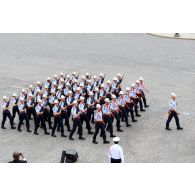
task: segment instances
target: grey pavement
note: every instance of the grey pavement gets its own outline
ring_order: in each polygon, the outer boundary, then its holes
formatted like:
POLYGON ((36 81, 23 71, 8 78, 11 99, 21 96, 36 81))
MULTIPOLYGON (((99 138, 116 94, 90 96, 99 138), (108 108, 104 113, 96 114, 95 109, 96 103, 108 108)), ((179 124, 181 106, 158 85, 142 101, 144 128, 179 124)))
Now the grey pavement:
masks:
MULTIPOLYGON (((141 76, 144 76, 146 86, 150 92, 146 97, 150 106, 146 113, 142 113, 142 117, 138 119, 139 121, 130 128, 122 128, 126 131, 117 134, 121 139, 121 146, 123 147, 125 156, 125 162, 195 162, 195 134, 194 130, 195 124, 195 57, 194 53, 195 49, 195 42, 192 40, 165 39, 147 34, 0 34, 0 98, 4 95, 10 96, 13 92, 17 92, 30 84, 39 80, 44 81, 48 76, 52 76, 61 72, 68 73, 75 71, 83 73, 88 72, 92 74, 97 74, 101 72, 107 73, 106 79, 112 79, 114 75, 120 72, 125 74, 123 85, 125 87, 141 76), (177 131, 173 120, 171 126, 173 130, 169 132, 164 129, 167 116, 168 103, 171 92, 175 92, 178 97, 178 111, 181 113, 180 118, 181 124, 184 128, 184 131, 177 131)), ((15 130, 10 130, 9 125, 7 120, 6 126, 7 130, 0 130, 0 162, 5 162, 10 161, 13 151, 17 150, 23 153, 29 162, 43 163, 50 162, 60 162, 61 151, 69 148, 73 148, 77 150, 79 154, 79 158, 78 162, 82 163, 97 162, 97 163, 108 162, 107 153, 110 145, 103 145, 101 139, 98 139, 99 144, 95 145, 91 143, 93 137, 85 133, 86 141, 81 141, 77 139, 73 142, 65 138, 61 138, 58 133, 56 138, 44 135, 42 130, 40 130, 40 135, 36 136, 25 132, 20 133, 15 130)), ((0 121, 3 115, 0 112, 0 121)))

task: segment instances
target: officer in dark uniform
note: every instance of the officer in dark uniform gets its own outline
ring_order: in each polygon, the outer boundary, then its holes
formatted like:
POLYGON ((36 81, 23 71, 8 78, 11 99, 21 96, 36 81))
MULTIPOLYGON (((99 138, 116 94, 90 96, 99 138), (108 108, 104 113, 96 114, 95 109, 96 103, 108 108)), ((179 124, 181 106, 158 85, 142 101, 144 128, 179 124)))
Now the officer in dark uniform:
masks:
POLYGON ((47 132, 46 126, 43 115, 43 107, 42 100, 40 99, 36 101, 38 102, 36 103, 38 103, 35 108, 36 114, 36 124, 34 132, 35 135, 39 135, 37 132, 38 129, 41 122, 41 127, 43 127, 44 131, 45 134, 47 135, 51 134, 47 132))
POLYGON ((26 122, 27 132, 32 132, 32 131, 28 129, 30 128, 28 116, 27 114, 25 101, 23 97, 20 98, 20 103, 18 104, 19 112, 20 112, 19 117, 18 131, 21 132, 22 130, 21 131, 21 126, 23 122, 24 119, 26 122))
POLYGON ((49 108, 49 104, 48 100, 47 95, 43 94, 42 98, 43 110, 43 116, 45 123, 47 121, 49 125, 49 129, 52 129, 51 115, 50 114, 49 108))
POLYGON ((28 119, 31 120, 31 115, 33 115, 34 123, 36 126, 36 118, 35 103, 33 97, 33 95, 31 94, 29 94, 29 97, 28 97, 26 105, 27 105, 27 111, 28 119))
POLYGON ((12 107, 13 105, 12 110, 12 120, 14 124, 14 120, 17 112, 18 116, 19 116, 19 111, 18 106, 19 98, 18 98, 16 93, 13 93, 11 101, 12 107))
POLYGON ((8 117, 10 121, 11 129, 15 129, 15 127, 13 125, 13 121, 11 115, 10 108, 9 110, 10 100, 5 96, 3 97, 3 101, 1 105, 1 106, 3 110, 3 118, 1 126, 2 129, 6 129, 4 125, 6 121, 7 116, 8 117))

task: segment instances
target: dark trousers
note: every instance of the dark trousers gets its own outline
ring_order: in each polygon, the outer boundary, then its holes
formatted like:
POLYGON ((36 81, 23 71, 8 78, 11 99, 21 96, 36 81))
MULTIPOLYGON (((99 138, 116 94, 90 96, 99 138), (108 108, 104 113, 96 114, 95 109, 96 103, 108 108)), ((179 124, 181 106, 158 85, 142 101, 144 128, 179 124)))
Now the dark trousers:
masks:
POLYGON ((115 159, 111 158, 111 163, 121 163, 121 159, 115 159))
POLYGON ((127 111, 127 114, 130 113, 132 121, 134 121, 135 117, 134 119, 133 106, 131 103, 126 103, 126 106, 125 107, 127 111))
POLYGON ((112 121, 114 121, 114 117, 115 117, 116 120, 116 127, 117 127, 117 130, 120 130, 120 116, 119 116, 119 112, 118 111, 113 111, 112 113, 113 113, 113 116, 112 116, 112 121), (114 116, 114 117, 113 116, 114 116))
POLYGON ((44 121, 47 121, 49 125, 49 129, 50 128, 52 127, 51 122, 51 117, 50 113, 48 109, 44 109, 43 111, 43 115, 44 121))
POLYGON ((70 107, 67 107, 67 111, 68 119, 70 118, 72 106, 68 106, 70 107))
POLYGON ((12 111, 12 120, 14 121, 16 114, 17 113, 19 117, 19 110, 17 105, 15 106, 13 106, 12 111))
POLYGON ((20 129, 23 122, 25 119, 27 130, 29 130, 30 125, 29 124, 29 120, 26 112, 22 112, 21 114, 20 112, 19 119, 18 129, 20 129))
POLYGON ((62 120, 65 119, 65 125, 67 126, 67 130, 70 131, 70 127, 69 118, 67 112, 68 111, 62 111, 61 114, 62 120))
POLYGON ((144 91, 141 91, 142 94, 142 98, 145 108, 147 104, 146 102, 146 99, 144 91))
POLYGON ((105 129, 107 125, 107 129, 110 133, 110 135, 113 135, 113 126, 112 122, 113 122, 111 115, 104 115, 103 118, 105 125, 105 129))
POLYGON ((120 118, 124 117, 125 119, 126 125, 128 125, 129 124, 128 115, 125 107, 120 107, 119 109, 121 110, 120 114, 120 118))
POLYGON ((82 125, 83 125, 84 120, 86 124, 86 128, 88 129, 89 132, 91 129, 91 128, 90 124, 89 119, 86 113, 84 113, 80 115, 80 117, 82 125))
POLYGON ((100 123, 96 122, 95 127, 95 132, 93 138, 94 142, 95 141, 97 136, 99 132, 99 130, 101 130, 101 134, 103 138, 104 142, 106 139, 106 135, 104 123, 100 123))
POLYGON ((47 133, 46 126, 43 115, 37 115, 36 118, 36 122, 35 131, 34 131, 36 134, 39 127, 41 122, 41 128, 42 126, 44 128, 44 132, 47 133))
POLYGON ((9 110, 5 110, 4 112, 3 110, 3 118, 2 122, 1 127, 4 127, 4 125, 8 116, 10 123, 11 127, 13 127, 13 122, 10 111, 9 110))
POLYGON ((94 108, 88 108, 87 112, 87 116, 90 122, 92 120, 93 123, 94 121, 94 117, 93 119, 94 113, 94 108))
POLYGON ((138 115, 138 106, 137 105, 139 101, 137 98, 134 98, 133 101, 134 104, 133 105, 135 112, 136 115, 138 115))
POLYGON ((36 112, 34 108, 33 107, 31 108, 27 108, 27 113, 29 121, 31 119, 31 115, 33 115, 33 117, 35 125, 36 125, 36 112))
POLYGON ((169 111, 169 115, 166 123, 166 128, 169 128, 169 124, 174 116, 175 120, 177 128, 181 127, 180 126, 178 115, 175 111, 169 111))
POLYGON ((73 128, 69 136, 69 138, 73 138, 72 137, 75 132, 78 126, 78 131, 79 137, 82 137, 83 131, 82 123, 80 118, 75 118, 77 119, 73 119, 73 128))
POLYGON ((138 102, 139 100, 140 110, 140 111, 143 110, 142 95, 138 95, 139 99, 138 102))
POLYGON ((54 123, 52 131, 52 135, 56 134, 55 133, 55 131, 58 125, 59 130, 60 128, 61 130, 61 135, 64 135, 64 130, 63 121, 61 116, 55 116, 54 119, 54 123))

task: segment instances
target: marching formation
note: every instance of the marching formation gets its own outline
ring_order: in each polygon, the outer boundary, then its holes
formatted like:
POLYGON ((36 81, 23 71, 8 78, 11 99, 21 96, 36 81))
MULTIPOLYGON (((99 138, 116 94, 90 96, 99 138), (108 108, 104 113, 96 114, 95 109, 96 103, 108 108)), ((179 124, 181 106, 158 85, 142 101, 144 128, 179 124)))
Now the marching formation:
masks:
POLYGON ((79 74, 73 72, 71 76, 61 73, 59 77, 55 74, 53 78, 47 78, 47 81, 42 83, 38 81, 35 86, 30 85, 28 89, 23 89, 18 95, 14 92, 11 98, 4 96, 2 101, 3 117, 1 128, 6 130, 5 126, 6 118, 9 118, 11 129, 16 129, 14 121, 17 113, 19 117, 19 121, 17 129, 21 133, 21 126, 26 124, 27 132, 31 132, 29 120, 33 120, 35 126, 34 131, 34 135, 39 135, 38 130, 40 128, 44 129, 44 134, 49 135, 50 133, 48 129, 52 129, 51 130, 51 136, 56 137, 55 131, 61 132, 61 137, 66 137, 64 127, 66 127, 69 134, 69 139, 74 141, 73 137, 78 128, 79 139, 84 140, 83 134, 84 124, 89 134, 93 134, 92 142, 97 145, 98 143, 96 138, 100 130, 100 135, 103 139, 103 143, 108 143, 107 134, 111 137, 115 137, 114 128, 114 121, 116 121, 116 132, 122 132, 121 123, 124 122, 127 128, 131 126, 130 121, 135 122, 137 117, 141 117, 140 112, 144 112, 145 108, 149 107, 146 102, 146 97, 144 91, 149 92, 145 89, 142 76, 135 83, 133 83, 123 91, 122 86, 123 76, 119 73, 114 77, 112 81, 108 80, 105 84, 105 76, 102 72, 98 76, 87 73, 79 78, 79 74), (95 132, 92 131, 92 124, 95 124, 95 132), (70 123, 71 118, 73 122, 72 129, 70 123))

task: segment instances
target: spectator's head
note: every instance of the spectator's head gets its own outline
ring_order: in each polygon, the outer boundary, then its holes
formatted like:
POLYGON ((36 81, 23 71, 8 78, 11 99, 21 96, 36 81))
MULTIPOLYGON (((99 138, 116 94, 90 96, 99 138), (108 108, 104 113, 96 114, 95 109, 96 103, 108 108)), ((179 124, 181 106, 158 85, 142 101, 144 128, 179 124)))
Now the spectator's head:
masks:
POLYGON ((119 137, 114 137, 113 140, 114 143, 117 144, 119 143, 120 139, 119 137))
POLYGON ((20 153, 18 153, 17 151, 13 153, 13 159, 15 160, 19 160, 20 158, 20 153))

